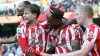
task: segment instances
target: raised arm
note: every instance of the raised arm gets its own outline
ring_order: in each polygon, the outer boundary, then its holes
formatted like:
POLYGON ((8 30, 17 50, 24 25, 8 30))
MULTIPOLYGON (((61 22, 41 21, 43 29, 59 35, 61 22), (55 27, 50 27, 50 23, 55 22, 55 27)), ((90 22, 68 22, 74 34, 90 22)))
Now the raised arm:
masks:
POLYGON ((64 18, 62 19, 63 21, 63 25, 60 25, 62 26, 57 29, 58 31, 59 29, 59 31, 64 28, 68 26, 70 24, 76 24, 77 23, 75 19, 68 19, 64 18))

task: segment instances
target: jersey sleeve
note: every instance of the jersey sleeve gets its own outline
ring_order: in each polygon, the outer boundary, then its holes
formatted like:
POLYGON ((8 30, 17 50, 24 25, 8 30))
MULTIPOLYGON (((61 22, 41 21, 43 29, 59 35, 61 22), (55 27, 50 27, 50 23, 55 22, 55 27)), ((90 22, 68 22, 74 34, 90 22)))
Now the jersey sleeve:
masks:
POLYGON ((42 28, 46 30, 50 28, 49 27, 47 23, 47 21, 45 21, 39 24, 43 27, 42 28))
POLYGON ((87 35, 85 39, 86 40, 91 41, 89 42, 95 43, 95 41, 96 41, 98 37, 99 31, 98 27, 93 27, 95 28, 91 28, 87 29, 86 35, 87 35))
POLYGON ((24 27, 18 27, 16 31, 17 35, 16 33, 17 37, 17 40, 20 35, 22 38, 25 38, 24 31, 24 27))

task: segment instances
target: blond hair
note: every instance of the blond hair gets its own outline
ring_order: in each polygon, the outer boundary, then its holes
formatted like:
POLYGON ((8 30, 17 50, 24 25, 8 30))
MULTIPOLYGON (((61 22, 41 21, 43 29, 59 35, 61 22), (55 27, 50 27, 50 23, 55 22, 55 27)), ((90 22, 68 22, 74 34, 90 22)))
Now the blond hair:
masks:
POLYGON ((91 18, 93 17, 93 9, 90 5, 86 4, 80 4, 82 5, 78 6, 77 10, 78 8, 82 13, 86 13, 90 19, 91 18))

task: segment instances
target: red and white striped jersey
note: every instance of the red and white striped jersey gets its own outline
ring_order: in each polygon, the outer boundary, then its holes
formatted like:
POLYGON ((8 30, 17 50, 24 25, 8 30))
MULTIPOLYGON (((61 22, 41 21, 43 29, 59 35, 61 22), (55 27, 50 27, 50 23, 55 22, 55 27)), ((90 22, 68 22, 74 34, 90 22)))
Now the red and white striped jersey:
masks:
POLYGON ((86 39, 87 40, 91 42, 94 43, 94 47, 89 54, 89 56, 100 56, 100 32, 99 27, 95 24, 91 24, 86 30, 85 32, 82 40, 83 40, 83 43, 86 39))
POLYGON ((72 51, 71 41, 74 40, 79 40, 80 42, 80 34, 79 27, 74 27, 76 28, 72 27, 72 25, 70 25, 60 31, 57 36, 56 38, 52 37, 52 33, 54 30, 51 31, 50 34, 49 38, 51 38, 48 40, 53 41, 55 40, 56 41, 58 45, 55 49, 55 53, 59 53, 57 54, 62 53, 67 53, 71 51, 72 51))
POLYGON ((16 36, 17 34, 17 38, 18 40, 18 36, 22 36, 24 38, 25 37, 24 34, 26 29, 26 25, 27 25, 24 21, 22 22, 21 22, 17 28, 16 33, 17 31, 16 36))
MULTIPOLYGON (((46 48, 45 50, 47 41, 48 30, 45 31, 45 29, 48 29, 47 23, 39 23, 35 26, 34 27, 30 27, 26 24, 22 24, 24 23, 20 24, 21 26, 17 29, 17 33, 21 33, 22 34, 18 34, 18 38, 21 39, 20 41, 18 41, 20 46, 21 45, 23 44, 23 42, 27 43, 25 44, 29 46, 27 47, 33 47, 34 50, 42 52, 46 52, 46 48), (26 40, 26 41, 22 41, 22 37, 24 40, 26 40), (20 38, 20 36, 21 36, 21 37, 20 38), (21 44, 21 43, 22 43, 22 44, 21 44)), ((24 51, 22 52, 24 52, 26 48, 22 47, 21 49, 24 51)), ((25 45, 24 44, 24 46, 25 46, 25 45)))
POLYGON ((35 27, 31 28, 28 29, 29 33, 28 39, 28 43, 32 48, 33 46, 33 50, 34 49, 41 52, 46 52, 46 49, 44 48, 46 48, 47 36, 48 35, 46 31, 45 33, 45 31, 41 24, 37 24, 35 27))

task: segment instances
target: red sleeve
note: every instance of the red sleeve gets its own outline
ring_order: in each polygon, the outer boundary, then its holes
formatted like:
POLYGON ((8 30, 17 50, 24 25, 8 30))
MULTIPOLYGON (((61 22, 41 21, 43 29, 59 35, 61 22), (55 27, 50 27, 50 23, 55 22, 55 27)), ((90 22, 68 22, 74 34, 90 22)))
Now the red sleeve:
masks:
POLYGON ((21 48, 23 53, 25 52, 25 50, 29 48, 28 45, 28 39, 26 38, 22 38, 20 35, 18 38, 18 42, 21 48))
MULTIPOLYGON (((18 42, 21 48, 23 53, 25 53, 25 49, 26 50, 30 48, 28 45, 28 39, 26 38, 22 38, 20 35, 18 38, 18 42)), ((39 54, 42 52, 34 50, 33 54, 37 55, 41 55, 39 54)))

